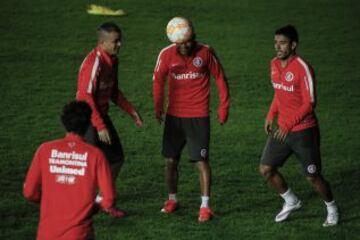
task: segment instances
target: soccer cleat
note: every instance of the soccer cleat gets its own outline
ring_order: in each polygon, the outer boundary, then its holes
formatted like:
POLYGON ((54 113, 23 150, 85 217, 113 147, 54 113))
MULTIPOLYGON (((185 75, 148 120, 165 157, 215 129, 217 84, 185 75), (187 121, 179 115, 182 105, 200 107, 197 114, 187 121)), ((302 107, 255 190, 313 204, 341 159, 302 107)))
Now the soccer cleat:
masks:
POLYGON ((213 214, 210 208, 208 207, 202 207, 201 209, 200 207, 198 221, 201 223, 209 221, 212 218, 213 214))
POLYGON ((282 210, 277 214, 275 218, 275 222, 281 222, 287 219, 291 212, 300 209, 302 205, 301 206, 301 201, 298 201, 296 204, 290 205, 285 202, 283 205, 282 210))
POLYGON ((161 212, 168 214, 172 213, 173 212, 177 209, 178 205, 178 203, 176 201, 172 200, 167 200, 166 202, 165 200, 164 206, 161 210, 161 212))
POLYGON ((109 207, 111 208, 103 209, 102 210, 102 211, 112 217, 117 218, 122 218, 126 216, 126 213, 120 210, 115 207, 109 207))
POLYGON ((337 211, 330 213, 327 214, 327 217, 324 223, 323 222, 323 227, 329 227, 337 225, 339 220, 339 215, 337 211))

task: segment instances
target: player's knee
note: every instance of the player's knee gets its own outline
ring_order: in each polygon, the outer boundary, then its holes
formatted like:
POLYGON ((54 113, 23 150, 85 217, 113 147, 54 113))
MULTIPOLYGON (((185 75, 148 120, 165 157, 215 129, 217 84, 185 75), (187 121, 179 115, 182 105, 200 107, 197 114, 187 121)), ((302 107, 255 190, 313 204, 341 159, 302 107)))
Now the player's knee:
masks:
POLYGON ((311 184, 315 184, 321 180, 321 177, 318 175, 309 175, 307 176, 306 177, 307 181, 311 183, 311 184))
POLYGON ((274 171, 275 171, 273 167, 264 165, 260 165, 259 167, 259 171, 261 175, 267 179, 271 177, 272 175, 273 177, 274 171))
POLYGON ((201 171, 207 171, 207 172, 211 170, 210 166, 208 161, 198 161, 197 164, 198 169, 201 171))
POLYGON ((168 158, 167 157, 166 162, 167 167, 177 167, 178 161, 177 159, 173 158, 168 158))

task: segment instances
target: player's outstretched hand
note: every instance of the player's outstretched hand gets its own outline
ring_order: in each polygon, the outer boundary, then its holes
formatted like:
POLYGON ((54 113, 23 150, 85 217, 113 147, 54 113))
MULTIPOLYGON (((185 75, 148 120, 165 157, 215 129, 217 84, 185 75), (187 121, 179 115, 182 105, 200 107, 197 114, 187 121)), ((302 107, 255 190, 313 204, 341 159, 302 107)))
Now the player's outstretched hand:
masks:
POLYGON ((106 129, 104 129, 98 132, 99 140, 102 142, 110 145, 111 144, 111 140, 110 135, 108 129, 104 128, 106 129))
POLYGON ((135 110, 132 114, 132 116, 134 120, 136 126, 138 127, 142 127, 143 125, 143 121, 141 115, 135 110))
POLYGON ((265 121, 264 128, 265 131, 267 135, 271 134, 272 132, 272 127, 273 121, 271 120, 266 119, 265 121))

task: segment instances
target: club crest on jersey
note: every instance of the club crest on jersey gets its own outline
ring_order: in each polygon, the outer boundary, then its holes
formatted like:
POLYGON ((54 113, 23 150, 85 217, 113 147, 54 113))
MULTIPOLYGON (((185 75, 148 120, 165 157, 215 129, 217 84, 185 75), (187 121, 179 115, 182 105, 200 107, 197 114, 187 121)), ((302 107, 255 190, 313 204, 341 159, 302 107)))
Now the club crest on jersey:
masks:
POLYGON ((202 58, 200 57, 195 57, 193 60, 193 65, 196 67, 200 68, 202 66, 203 62, 202 58))
POLYGON ((294 74, 291 72, 287 72, 285 75, 285 80, 289 82, 291 82, 294 78, 294 74))

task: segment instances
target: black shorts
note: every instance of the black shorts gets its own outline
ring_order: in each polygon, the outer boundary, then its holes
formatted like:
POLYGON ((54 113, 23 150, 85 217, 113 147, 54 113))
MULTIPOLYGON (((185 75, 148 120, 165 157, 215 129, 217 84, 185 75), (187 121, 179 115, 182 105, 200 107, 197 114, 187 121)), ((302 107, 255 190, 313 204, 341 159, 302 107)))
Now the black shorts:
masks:
POLYGON ((170 115, 166 115, 165 125, 163 137, 163 144, 162 153, 164 157, 169 158, 180 158, 182 151, 186 143, 189 152, 189 156, 191 161, 201 161, 208 160, 209 149, 210 133, 210 122, 209 117, 189 118, 183 118, 175 117, 170 115))
POLYGON ((119 137, 115 128, 111 120, 108 115, 104 115, 106 116, 102 116, 104 122, 108 131, 109 131, 111 141, 111 145, 104 143, 99 140, 98 133, 95 127, 90 124, 90 125, 86 132, 85 136, 86 142, 87 142, 101 149, 106 157, 111 166, 111 164, 121 163, 124 161, 124 157, 123 150, 119 137))
POLYGON ((284 143, 282 143, 275 139, 271 136, 268 137, 261 159, 261 164, 270 166, 275 167, 281 167, 285 163, 289 156, 293 153, 296 157, 302 164, 304 171, 306 175, 316 175, 320 174, 321 170, 320 142, 320 135, 318 126, 310 128, 295 132, 290 132, 287 136, 284 143))

